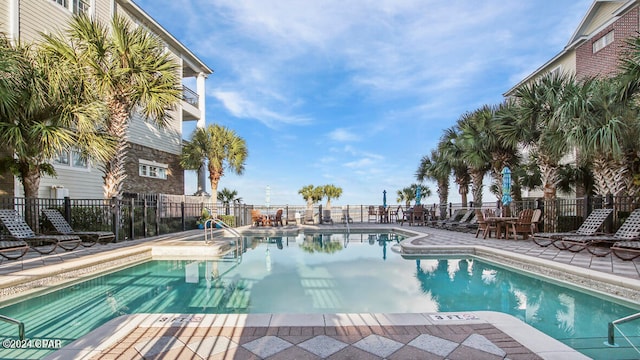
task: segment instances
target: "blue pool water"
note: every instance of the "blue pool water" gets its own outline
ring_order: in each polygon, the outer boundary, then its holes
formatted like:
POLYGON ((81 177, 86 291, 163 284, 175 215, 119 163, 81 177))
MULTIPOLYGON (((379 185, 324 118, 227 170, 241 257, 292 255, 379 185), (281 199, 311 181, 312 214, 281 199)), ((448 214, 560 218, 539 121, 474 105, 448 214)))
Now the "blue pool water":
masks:
MULTIPOLYGON (((435 312, 487 310, 509 313, 594 358, 638 358, 639 354, 619 340, 624 341, 618 333, 616 338, 623 346, 611 349, 604 346, 608 322, 638 312, 638 310, 508 270, 474 258, 440 259, 405 259, 390 250, 400 239, 396 234, 353 233, 348 236, 344 234, 302 234, 290 237, 245 238, 246 250, 240 258, 217 261, 150 261, 117 272, 94 278, 54 292, 1 308, 0 313, 25 322, 26 338, 61 340, 63 346, 121 314, 146 313, 336 313, 361 312, 382 313, 435 312)), ((0 348, 0 358, 39 358, 52 350, 11 351, 0 348)), ((637 321, 620 327, 638 345, 640 326, 637 321)), ((17 337, 16 326, 0 323, 0 338, 17 337)))

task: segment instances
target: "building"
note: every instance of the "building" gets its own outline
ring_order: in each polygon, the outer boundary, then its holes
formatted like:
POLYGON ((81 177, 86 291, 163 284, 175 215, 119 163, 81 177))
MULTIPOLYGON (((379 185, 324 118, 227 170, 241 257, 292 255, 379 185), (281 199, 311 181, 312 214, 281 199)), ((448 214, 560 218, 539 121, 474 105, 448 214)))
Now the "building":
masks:
POLYGON ((531 82, 547 73, 554 72, 573 74, 578 79, 590 76, 607 76, 617 72, 618 59, 625 46, 625 40, 638 34, 640 27, 640 2, 636 0, 595 0, 590 7, 577 28, 562 51, 515 85, 503 95, 509 97, 519 86, 531 82))
MULTIPOLYGON (((167 51, 173 54, 181 67, 183 82, 183 99, 172 116, 172 120, 166 128, 158 128, 134 115, 128 131, 129 150, 127 164, 127 179, 123 185, 123 192, 143 193, 184 194, 184 171, 179 164, 179 156, 182 150, 183 124, 188 121, 196 121, 198 127, 205 127, 205 80, 213 71, 186 47, 132 1, 128 0, 7 0, 0 3, 0 30, 12 39, 19 39, 24 42, 38 41, 41 33, 56 33, 62 30, 74 14, 83 13, 108 25, 115 14, 121 15, 158 36, 165 43, 167 51)), ((91 199, 103 198, 103 174, 98 165, 84 162, 73 151, 61 154, 53 161, 58 177, 42 177, 38 198, 58 198, 66 196, 91 199)), ((24 196, 20 182, 9 174, 0 174, 0 196, 24 196)))
MULTIPOLYGON (((546 74, 555 72, 575 75, 576 79, 597 76, 612 76, 618 69, 618 60, 625 47, 627 39, 638 35, 640 28, 640 0, 595 0, 590 7, 566 45, 559 53, 523 79, 502 95, 510 97, 518 87, 536 80, 546 74)), ((524 197, 538 198, 543 196, 541 191, 535 190, 522 193, 524 197)), ((566 163, 574 162, 577 155, 573 153, 562 160, 566 163)))

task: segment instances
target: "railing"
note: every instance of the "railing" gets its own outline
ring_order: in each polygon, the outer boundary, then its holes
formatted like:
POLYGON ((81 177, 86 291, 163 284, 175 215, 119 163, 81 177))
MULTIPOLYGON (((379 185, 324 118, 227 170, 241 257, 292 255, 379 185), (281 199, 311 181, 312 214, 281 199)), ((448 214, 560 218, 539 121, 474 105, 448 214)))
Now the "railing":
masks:
POLYGON ((18 320, 2 315, 0 315, 0 321, 3 321, 9 323, 18 325, 18 329, 19 337, 20 340, 24 340, 25 336, 24 323, 18 320))
POLYGON ((187 87, 183 85, 182 96, 183 100, 197 108, 199 107, 199 95, 194 91, 187 87))
MULTIPOLYGON (((638 313, 619 319, 618 319, 608 323, 608 339, 605 345, 612 347, 616 347, 614 338, 615 326, 621 324, 635 320, 640 319, 640 313, 638 313)), ((640 351, 630 340, 625 337, 631 346, 640 354, 640 351)), ((624 335, 621 331, 621 333, 624 338, 624 335)))

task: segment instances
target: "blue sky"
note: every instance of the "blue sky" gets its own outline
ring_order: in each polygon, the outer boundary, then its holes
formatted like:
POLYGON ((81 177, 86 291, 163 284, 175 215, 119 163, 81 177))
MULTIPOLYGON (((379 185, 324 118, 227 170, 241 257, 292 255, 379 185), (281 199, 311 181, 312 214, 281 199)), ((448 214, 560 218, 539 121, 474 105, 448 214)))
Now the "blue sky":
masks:
MULTIPOLYGON (((304 186, 332 184, 343 188, 343 195, 331 204, 381 204, 383 190, 387 191, 390 203, 395 203, 396 191, 416 182, 415 173, 421 158, 435 147, 444 129, 451 127, 464 112, 474 110, 485 104, 500 104, 504 92, 562 50, 591 4, 591 0, 467 0, 445 1, 419 0, 197 0, 190 1, 136 0, 139 5, 215 71, 207 80, 207 124, 217 123, 235 130, 248 144, 249 154, 243 176, 226 173, 218 186, 236 190, 247 204, 265 204, 265 187, 270 186, 271 205, 302 205, 304 201, 297 191, 304 186)), ((196 186, 195 174, 187 173, 186 194, 194 193, 196 186)), ((437 202, 436 184, 426 182, 433 193, 426 203, 437 202)), ((459 201, 456 188, 452 187, 450 201, 459 201)), ((195 124, 187 124, 184 129, 188 138, 195 124)), ((495 196, 485 196, 486 201, 493 201, 495 196)))

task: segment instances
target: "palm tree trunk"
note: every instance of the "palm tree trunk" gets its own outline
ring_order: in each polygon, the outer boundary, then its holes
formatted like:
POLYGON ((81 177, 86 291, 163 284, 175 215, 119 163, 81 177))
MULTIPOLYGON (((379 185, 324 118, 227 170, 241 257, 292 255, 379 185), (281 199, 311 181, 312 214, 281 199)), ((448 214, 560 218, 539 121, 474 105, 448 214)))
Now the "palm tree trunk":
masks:
POLYGON ((125 166, 128 149, 128 143, 126 138, 129 122, 129 115, 126 104, 115 100, 109 102, 109 107, 112 114, 111 121, 113 122, 108 126, 109 134, 117 140, 115 152, 113 158, 104 164, 104 178, 103 193, 106 200, 114 197, 119 198, 121 195, 123 183, 127 176, 125 166))

